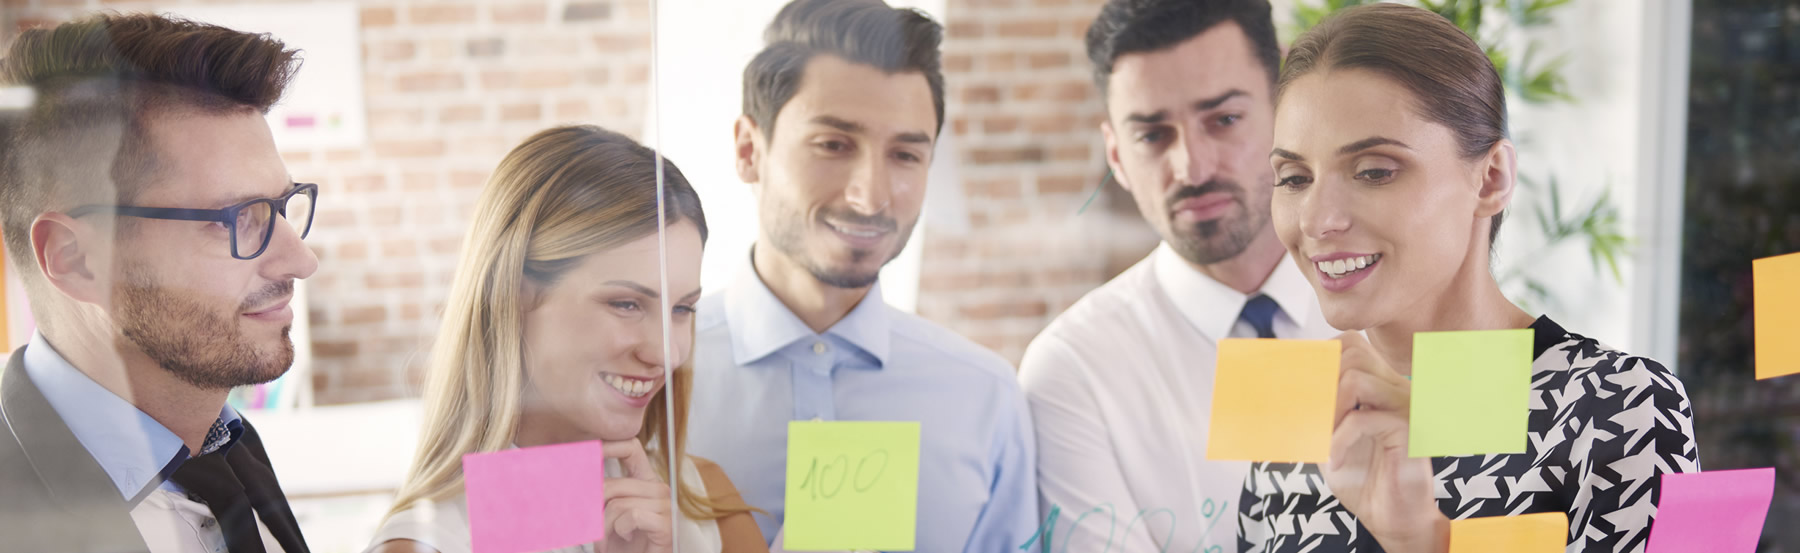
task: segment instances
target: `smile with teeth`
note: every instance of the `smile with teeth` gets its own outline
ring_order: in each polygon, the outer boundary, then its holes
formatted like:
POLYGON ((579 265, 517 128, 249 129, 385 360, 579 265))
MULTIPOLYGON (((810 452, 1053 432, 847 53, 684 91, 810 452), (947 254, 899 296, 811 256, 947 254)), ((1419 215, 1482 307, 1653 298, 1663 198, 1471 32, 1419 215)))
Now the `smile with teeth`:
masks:
POLYGON ((1365 268, 1373 264, 1381 258, 1381 254, 1373 254, 1358 257, 1319 262, 1315 263, 1316 267, 1330 278, 1342 278, 1365 268))
POLYGON ((610 374, 604 374, 601 378, 609 385, 628 397, 637 398, 642 397, 652 392, 656 386, 655 381, 630 379, 610 374))

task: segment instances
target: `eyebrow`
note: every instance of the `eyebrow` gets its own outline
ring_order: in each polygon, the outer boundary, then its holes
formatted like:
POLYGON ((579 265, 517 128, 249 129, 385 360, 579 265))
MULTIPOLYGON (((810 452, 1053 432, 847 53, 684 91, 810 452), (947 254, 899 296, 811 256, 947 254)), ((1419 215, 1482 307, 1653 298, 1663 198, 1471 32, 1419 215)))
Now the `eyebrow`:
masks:
POLYGON ((245 194, 232 198, 226 200, 218 205, 221 209, 259 199, 265 199, 274 198, 286 193, 294 188, 297 184, 290 175, 287 179, 287 185, 283 188, 282 192, 274 196, 269 196, 258 193, 245 194))
MULTIPOLYGON (((1391 145, 1410 150, 1411 147, 1402 142, 1384 137, 1376 136, 1350 143, 1340 148, 1336 154, 1340 156, 1354 154, 1380 145, 1391 145)), ((1279 148, 1274 148, 1271 152, 1272 157, 1279 157, 1295 161, 1305 161, 1304 157, 1296 153, 1279 148)))
MULTIPOLYGON (((660 294, 653 290, 636 282, 620 280, 606 281, 604 284, 614 286, 627 288, 639 293, 652 299, 660 299, 660 294)), ((694 299, 701 295, 702 290, 697 289, 680 298, 683 302, 694 299)))
MULTIPOLYGON (((839 131, 852 134, 860 134, 866 132, 867 128, 862 124, 827 115, 820 115, 810 119, 811 123, 830 127, 839 131)), ((913 131, 896 134, 894 138, 901 142, 910 143, 930 144, 932 140, 931 136, 924 132, 913 131)))
MULTIPOLYGON (((1217 96, 1196 101, 1192 105, 1193 111, 1205 111, 1214 109, 1231 99, 1237 97, 1247 97, 1248 93, 1240 89, 1231 89, 1217 96)), ((1168 110, 1161 110, 1148 114, 1135 113, 1127 115, 1126 121, 1139 123, 1154 124, 1164 121, 1169 115, 1168 110)))

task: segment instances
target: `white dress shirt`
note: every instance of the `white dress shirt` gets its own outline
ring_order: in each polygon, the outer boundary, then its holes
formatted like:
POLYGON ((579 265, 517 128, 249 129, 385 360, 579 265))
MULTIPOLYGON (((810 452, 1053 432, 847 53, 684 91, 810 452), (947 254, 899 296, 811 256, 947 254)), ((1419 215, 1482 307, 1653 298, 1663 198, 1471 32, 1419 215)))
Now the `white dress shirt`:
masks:
MULTIPOLYGON (((1200 273, 1165 244, 1118 277, 1086 295, 1056 319, 1029 346, 1022 361, 1020 377, 1032 410, 1039 450, 1038 475, 1044 517, 1056 511, 1055 529, 1044 528, 1058 551, 1190 551, 1209 553, 1235 551, 1239 494, 1249 463, 1205 460, 1218 339, 1257 336, 1253 328, 1238 317, 1249 297, 1200 273)), ((1272 326, 1278 338, 1327 339, 1338 333, 1325 322, 1312 288, 1292 261, 1285 255, 1260 290, 1280 305, 1272 326)))

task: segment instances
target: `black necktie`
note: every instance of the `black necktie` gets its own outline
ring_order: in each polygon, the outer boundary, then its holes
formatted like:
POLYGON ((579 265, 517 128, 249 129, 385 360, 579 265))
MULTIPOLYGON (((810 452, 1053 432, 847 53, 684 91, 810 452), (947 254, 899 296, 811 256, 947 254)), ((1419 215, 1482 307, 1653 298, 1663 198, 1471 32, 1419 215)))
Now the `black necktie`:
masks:
POLYGON ((227 550, 233 553, 264 553, 265 549, 258 530, 256 516, 245 488, 226 460, 226 450, 187 459, 175 472, 172 479, 209 507, 219 524, 227 545, 227 550))
POLYGON ((1260 294, 1249 299, 1243 308, 1240 319, 1248 323, 1255 329, 1258 338, 1276 338, 1272 327, 1273 317, 1278 307, 1275 301, 1265 295, 1260 294))

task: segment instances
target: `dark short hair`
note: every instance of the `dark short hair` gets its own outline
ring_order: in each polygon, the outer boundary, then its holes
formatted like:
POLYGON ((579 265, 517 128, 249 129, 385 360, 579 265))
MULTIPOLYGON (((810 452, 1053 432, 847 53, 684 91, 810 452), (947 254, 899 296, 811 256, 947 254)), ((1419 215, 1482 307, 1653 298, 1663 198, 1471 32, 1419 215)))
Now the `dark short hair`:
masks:
POLYGON ((1107 85, 1117 59, 1123 55, 1161 50, 1175 46, 1225 22, 1235 23, 1249 39, 1252 52, 1265 69, 1272 84, 1279 70, 1280 50, 1268 0, 1108 0, 1087 31, 1086 42, 1088 56, 1093 67, 1093 80, 1103 95, 1107 93, 1107 85))
MULTIPOLYGON (((1392 4, 1372 4, 1347 9, 1330 17, 1298 38, 1291 48, 1277 84, 1276 101, 1293 81, 1315 71, 1330 69, 1363 69, 1382 75, 1410 91, 1419 114, 1450 129, 1457 139, 1459 154, 1467 161, 1487 154, 1494 145, 1507 137, 1507 114, 1503 82, 1483 49, 1467 34, 1439 14, 1421 8, 1392 4)), ((1491 249, 1505 214, 1501 213, 1492 217, 1489 236, 1491 249)))
POLYGON ((22 112, 0 113, 0 230, 13 260, 22 268, 31 264, 32 252, 28 237, 30 222, 45 211, 71 208, 75 202, 129 203, 157 168, 156 149, 150 141, 146 123, 157 115, 181 109, 210 114, 242 112, 264 114, 280 98, 299 65, 298 53, 272 37, 158 15, 101 13, 52 27, 24 30, 0 60, 0 87, 29 88, 36 100, 22 112))
POLYGON ((794 0, 782 8, 764 32, 765 47, 746 66, 743 77, 743 114, 750 117, 762 130, 765 136, 772 136, 777 115, 781 109, 798 91, 807 63, 815 56, 822 54, 836 56, 855 63, 873 66, 888 73, 915 72, 923 74, 931 91, 936 118, 936 130, 942 130, 945 109, 944 88, 939 48, 943 35, 942 27, 923 12, 909 8, 894 8, 879 0, 794 0))

